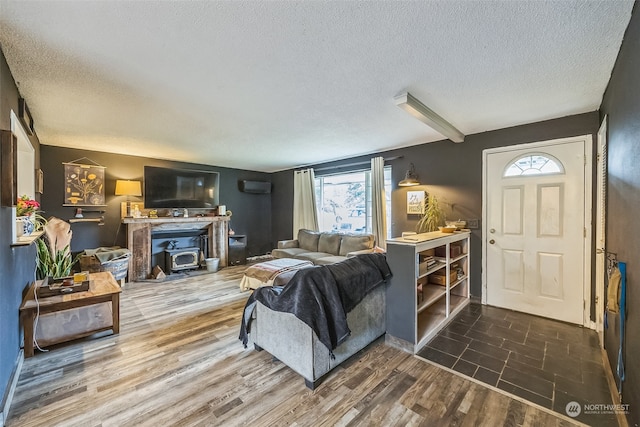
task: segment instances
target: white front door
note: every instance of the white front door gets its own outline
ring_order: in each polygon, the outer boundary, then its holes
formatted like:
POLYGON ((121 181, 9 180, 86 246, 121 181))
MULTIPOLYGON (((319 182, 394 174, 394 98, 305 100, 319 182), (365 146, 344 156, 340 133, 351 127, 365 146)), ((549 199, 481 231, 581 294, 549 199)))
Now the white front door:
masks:
POLYGON ((485 283, 486 303, 492 305, 573 323, 583 324, 584 303, 586 226, 585 221, 585 189, 586 137, 499 149, 485 150, 485 202, 484 241, 486 258, 485 283))

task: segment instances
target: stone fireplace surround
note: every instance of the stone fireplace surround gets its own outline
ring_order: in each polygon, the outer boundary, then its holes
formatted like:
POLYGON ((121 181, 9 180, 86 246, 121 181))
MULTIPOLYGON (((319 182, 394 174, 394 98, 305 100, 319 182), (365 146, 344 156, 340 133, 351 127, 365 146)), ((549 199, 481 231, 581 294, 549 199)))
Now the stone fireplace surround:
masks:
POLYGON ((164 234, 172 232, 180 233, 191 231, 201 230, 208 235, 208 257, 220 258, 220 267, 228 266, 228 222, 230 218, 226 216, 204 216, 202 217, 173 217, 151 218, 123 218, 122 222, 127 226, 127 246, 131 253, 128 274, 128 281, 139 281, 147 279, 151 275, 152 265, 152 234, 160 232, 164 234))

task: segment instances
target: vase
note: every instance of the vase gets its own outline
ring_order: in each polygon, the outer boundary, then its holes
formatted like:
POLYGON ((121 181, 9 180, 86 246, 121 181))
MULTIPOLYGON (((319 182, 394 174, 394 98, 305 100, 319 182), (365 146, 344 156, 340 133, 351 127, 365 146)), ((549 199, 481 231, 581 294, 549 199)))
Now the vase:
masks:
POLYGON ((35 223, 31 216, 20 216, 16 218, 16 236, 19 237, 24 236, 28 236, 32 234, 35 228, 35 223))

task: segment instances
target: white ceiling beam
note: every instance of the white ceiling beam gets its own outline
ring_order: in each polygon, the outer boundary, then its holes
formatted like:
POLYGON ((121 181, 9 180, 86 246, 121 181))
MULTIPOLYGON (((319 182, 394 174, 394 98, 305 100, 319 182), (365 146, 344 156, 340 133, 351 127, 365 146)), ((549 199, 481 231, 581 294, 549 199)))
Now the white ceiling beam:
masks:
POLYGON ((406 92, 395 97, 394 100, 398 106, 416 118, 429 126, 439 133, 446 137, 455 143, 460 143, 464 141, 465 135, 443 118, 410 94, 411 93, 406 92))

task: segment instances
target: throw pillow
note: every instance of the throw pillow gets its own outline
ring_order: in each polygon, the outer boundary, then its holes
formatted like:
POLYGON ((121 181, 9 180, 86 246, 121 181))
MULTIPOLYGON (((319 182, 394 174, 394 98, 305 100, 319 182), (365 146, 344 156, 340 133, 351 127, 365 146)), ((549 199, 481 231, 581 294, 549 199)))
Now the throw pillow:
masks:
POLYGON ((345 256, 349 253, 372 248, 374 243, 374 239, 373 235, 370 235, 346 235, 342 236, 342 239, 339 252, 339 255, 345 256))
POLYGON ((313 252, 318 252, 318 244, 320 233, 309 230, 303 229, 298 230, 298 242, 299 248, 307 250, 313 252))
POLYGON ((318 252, 322 252, 327 253, 334 255, 338 255, 340 248, 340 244, 342 236, 338 234, 330 233, 322 233, 319 240, 318 247, 318 252))

